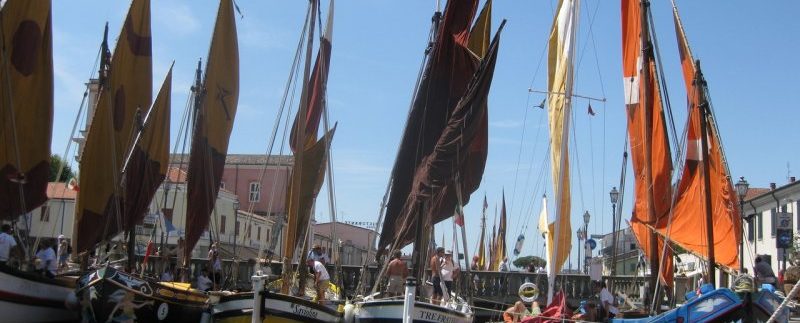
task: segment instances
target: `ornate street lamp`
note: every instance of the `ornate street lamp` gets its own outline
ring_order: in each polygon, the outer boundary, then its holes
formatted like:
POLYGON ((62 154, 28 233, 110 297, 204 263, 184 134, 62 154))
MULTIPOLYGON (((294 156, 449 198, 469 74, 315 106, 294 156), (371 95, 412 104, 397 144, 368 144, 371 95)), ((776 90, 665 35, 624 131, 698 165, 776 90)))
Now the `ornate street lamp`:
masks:
MULTIPOLYGON (((588 242, 589 237, 588 236, 588 224, 590 220, 590 214, 587 209, 583 215, 584 225, 583 231, 584 241, 584 245, 579 246, 585 248, 585 243, 588 242)), ((587 272, 586 267, 587 269, 588 265, 587 261, 589 257, 588 250, 585 250, 584 268, 584 272, 585 274, 587 272)))
POLYGON ((740 204, 740 214, 742 221, 742 232, 740 248, 740 259, 739 263, 740 267, 740 272, 743 272, 744 268, 744 243, 745 239, 744 228, 744 224, 746 217, 744 213, 744 199, 749 189, 749 184, 742 175, 739 180, 735 185, 740 204))
POLYGON ((611 273, 612 277, 615 275, 616 267, 617 243, 618 238, 617 233, 618 221, 617 217, 616 208, 618 202, 619 196, 619 191, 614 186, 609 193, 610 201, 612 205, 612 250, 611 273))

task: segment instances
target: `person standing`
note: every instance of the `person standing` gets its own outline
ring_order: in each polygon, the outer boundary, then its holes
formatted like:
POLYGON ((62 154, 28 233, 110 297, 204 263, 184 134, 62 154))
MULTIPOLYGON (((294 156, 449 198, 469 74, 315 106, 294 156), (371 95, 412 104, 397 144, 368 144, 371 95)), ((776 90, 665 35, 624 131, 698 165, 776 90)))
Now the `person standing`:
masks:
POLYGON ((443 291, 441 285, 441 264, 445 249, 442 247, 438 247, 436 250, 436 254, 432 256, 429 262, 430 269, 431 273, 431 281, 433 285, 433 294, 431 298, 431 303, 435 304, 439 304, 443 295, 443 291))
POLYGON ((69 245, 67 241, 63 235, 58 235, 58 246, 57 250, 58 264, 58 270, 65 270, 68 266, 67 261, 69 256, 71 247, 69 245))
POLYGON ((402 253, 399 249, 393 252, 393 260, 388 265, 387 276, 388 274, 388 282, 386 292, 387 297, 399 296, 403 294, 404 284, 405 280, 408 275, 408 269, 406 263, 401 259, 402 253))
POLYGON ((17 244, 15 239, 11 234, 11 226, 5 223, 0 230, 0 266, 5 266, 9 260, 12 251, 16 248, 17 244))
POLYGON ((46 277, 50 278, 54 278, 57 272, 58 268, 55 251, 53 249, 49 241, 43 240, 42 242, 42 246, 35 256, 39 260, 39 264, 37 265, 36 269, 41 271, 46 277))
POLYGON ((197 289, 206 292, 212 288, 213 284, 213 282, 208 277, 207 273, 207 269, 203 269, 198 276, 196 286, 197 284, 197 289))
POLYGON ((311 259, 307 259, 307 265, 311 267, 315 275, 315 284, 317 295, 317 302, 321 304, 325 299, 325 293, 329 287, 329 283, 330 277, 328 272, 324 265, 319 261, 311 259))
POLYGON ((600 303, 601 307, 604 311, 608 317, 601 317, 602 320, 615 318, 619 313, 619 309, 614 306, 614 298, 612 294, 608 290, 605 282, 601 281, 595 281, 595 292, 599 292, 600 303))
POLYGON ((209 250, 207 258, 208 259, 208 263, 211 268, 211 277, 213 282, 213 286, 214 290, 217 290, 221 284, 222 280, 221 279, 222 268, 220 256, 218 249, 218 242, 214 242, 209 250))
POLYGON ((441 278, 443 282, 444 286, 443 291, 444 300, 449 300, 450 293, 453 291, 453 282, 454 278, 458 275, 459 269, 455 264, 453 260, 453 253, 448 250, 445 254, 441 266, 441 278))
POLYGON ((759 285, 765 283, 775 285, 777 281, 775 274, 771 266, 758 255, 755 260, 754 272, 756 280, 759 285))

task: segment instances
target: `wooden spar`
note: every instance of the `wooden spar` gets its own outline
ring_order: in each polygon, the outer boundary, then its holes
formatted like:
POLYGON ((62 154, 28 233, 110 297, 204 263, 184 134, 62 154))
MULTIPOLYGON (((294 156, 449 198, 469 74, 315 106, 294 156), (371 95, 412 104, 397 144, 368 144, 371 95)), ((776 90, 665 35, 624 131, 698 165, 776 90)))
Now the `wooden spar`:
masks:
POLYGON ((703 94, 702 88, 705 82, 700 70, 699 59, 695 64, 696 69, 694 83, 694 90, 698 100, 698 107, 700 115, 700 135, 703 175, 705 216, 708 259, 708 282, 716 286, 715 273, 716 266, 714 245, 712 204, 710 191, 711 187, 710 182, 710 164, 708 158, 708 124, 707 119, 709 115, 708 104, 703 94))
MULTIPOLYGON (((652 111, 648 108, 648 102, 652 99, 650 73, 649 75, 651 50, 647 16, 646 12, 649 7, 649 0, 642 0, 640 3, 640 35, 641 63, 640 77, 644 95, 641 98, 641 106, 645 107, 643 112, 645 130, 644 135, 645 164, 644 162, 645 181, 648 185, 646 201, 647 209, 647 223, 652 224, 656 222, 655 206, 652 185, 652 137, 651 130, 653 126, 652 121, 652 111)), ((654 231, 650 229, 649 236, 649 246, 648 244, 651 275, 649 279, 649 285, 651 289, 655 287, 658 282, 658 276, 657 269, 661 267, 659 266, 658 247, 658 237, 654 231)))

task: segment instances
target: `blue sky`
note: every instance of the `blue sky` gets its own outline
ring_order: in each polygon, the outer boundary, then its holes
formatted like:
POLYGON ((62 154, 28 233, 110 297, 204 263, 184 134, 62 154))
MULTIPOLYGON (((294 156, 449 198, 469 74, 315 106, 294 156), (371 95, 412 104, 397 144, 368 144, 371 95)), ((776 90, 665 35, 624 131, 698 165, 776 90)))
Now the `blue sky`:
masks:
MULTIPOLYGON (((753 187, 766 187, 771 182, 786 184, 788 173, 800 177, 800 137, 797 133, 800 63, 795 57, 800 50, 800 22, 796 18, 800 5, 793 1, 757 2, 754 1, 678 1, 693 53, 702 63, 733 178, 745 176, 753 187)), ((328 92, 330 118, 340 124, 333 142, 333 160, 339 220, 375 222, 395 155, 436 3, 432 0, 341 0, 336 3, 331 68, 328 92)), ((542 94, 528 92, 529 88, 544 90, 546 81, 545 48, 556 1, 494 0, 493 28, 504 18, 509 20, 503 34, 490 98, 489 155, 482 185, 466 208, 470 254, 478 240, 481 202, 484 194, 489 198, 489 223, 505 189, 509 218, 508 249, 522 232, 527 238, 522 254, 542 254, 541 243, 536 227, 542 193, 553 195, 546 163, 547 140, 545 111, 533 107, 543 100, 542 94)), ((591 212, 590 234, 610 232, 611 221, 608 191, 619 183, 625 126, 621 81, 620 3, 608 0, 582 1, 576 93, 608 100, 591 104, 597 115, 591 118, 586 112, 588 100, 575 100, 573 156, 573 227, 581 222, 584 210, 591 212)), ((241 83, 238 112, 230 144, 229 153, 264 154, 305 16, 306 1, 272 1, 238 0, 244 18, 237 18, 240 49, 241 83)), ((126 1, 79 0, 53 2, 56 105, 53 152, 62 155, 83 94, 84 84, 92 73, 105 21, 110 23, 110 37, 116 37, 130 2, 126 1)), ((153 58, 154 92, 159 87, 171 62, 175 60, 172 107, 174 132, 185 106, 198 58, 206 56, 218 4, 210 0, 152 1, 153 58)), ((681 133, 685 122, 685 92, 682 84, 669 1, 654 1, 652 9, 676 126, 681 133)), ((317 210, 320 222, 328 220, 326 191, 321 192, 317 210)), ((450 248, 450 220, 437 227, 437 242, 445 234, 450 248)), ((630 213, 630 193, 622 205, 626 219, 630 213)), ((628 179, 628 192, 632 192, 632 181, 628 179)))

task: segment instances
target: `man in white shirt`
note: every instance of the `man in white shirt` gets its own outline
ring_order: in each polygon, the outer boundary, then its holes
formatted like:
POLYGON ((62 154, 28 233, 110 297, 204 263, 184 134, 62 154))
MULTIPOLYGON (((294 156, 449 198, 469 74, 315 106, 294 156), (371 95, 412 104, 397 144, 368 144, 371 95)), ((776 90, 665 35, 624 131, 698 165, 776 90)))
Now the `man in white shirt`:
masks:
POLYGON ((11 234, 11 225, 3 224, 0 234, 0 266, 5 266, 9 259, 11 251, 15 248, 17 244, 14 238, 11 234))
POLYGON ((203 269, 200 273, 197 278, 197 289, 204 291, 206 291, 210 290, 213 284, 213 282, 208 278, 206 269, 203 269))
MULTIPOLYGON (((604 281, 595 281, 595 292, 598 292, 599 294, 601 308, 603 308, 607 314, 607 318, 610 319, 614 318, 619 313, 619 309, 614 306, 614 298, 612 294, 608 290, 604 281)), ((606 320, 602 316, 601 319, 606 320)))
POLYGON ((451 250, 446 251, 440 269, 442 282, 444 284, 443 293, 443 299, 448 302, 450 294, 453 290, 453 283, 454 277, 458 275, 459 268, 455 264, 453 260, 453 254, 451 250))
POLYGON ((52 247, 49 241, 43 241, 41 249, 35 255, 38 260, 39 258, 39 263, 35 269, 43 271, 44 275, 50 278, 54 278, 56 273, 58 269, 58 265, 55 252, 52 247))
POLYGON ((328 272, 324 265, 319 261, 311 259, 307 259, 307 265, 313 268, 315 275, 315 283, 317 294, 317 301, 322 304, 325 299, 325 293, 329 287, 329 283, 330 277, 328 272))

